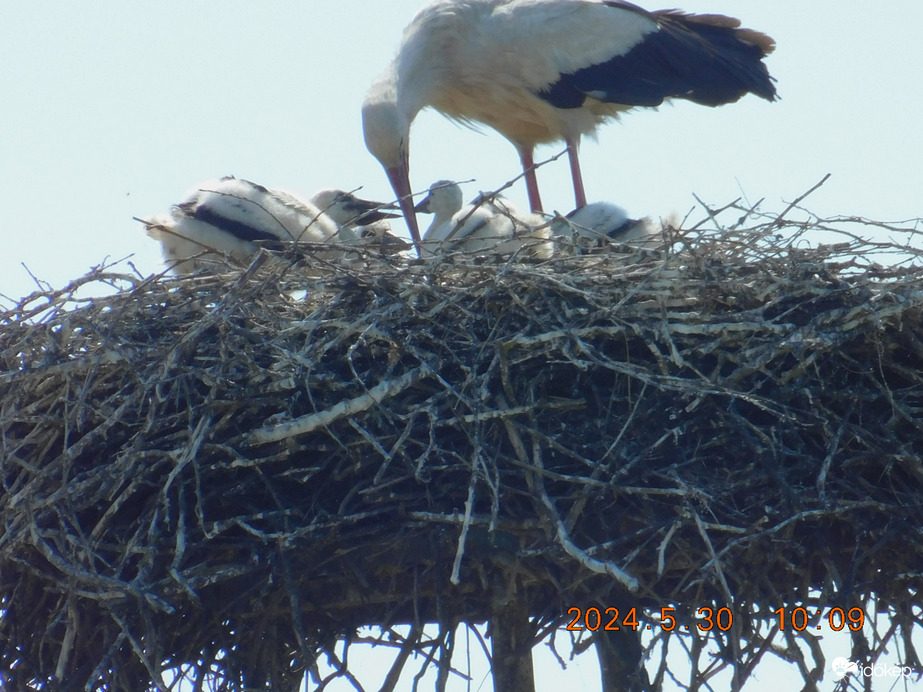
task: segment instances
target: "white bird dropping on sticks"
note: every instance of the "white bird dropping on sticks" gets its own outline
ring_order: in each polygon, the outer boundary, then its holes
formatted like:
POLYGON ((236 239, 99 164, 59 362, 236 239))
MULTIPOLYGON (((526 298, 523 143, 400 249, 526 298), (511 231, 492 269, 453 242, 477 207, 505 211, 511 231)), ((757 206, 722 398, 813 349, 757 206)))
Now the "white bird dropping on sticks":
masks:
POLYGON ((385 168, 419 252, 420 234, 414 213, 409 175, 409 129, 418 111, 429 106, 462 123, 483 123, 497 130, 516 147, 521 161, 532 211, 543 210, 534 169, 533 150, 538 144, 563 140, 567 145, 577 208, 587 204, 577 153, 580 136, 593 133, 600 124, 635 106, 654 107, 673 97, 711 106, 734 102, 749 92, 773 101, 777 91, 762 59, 775 48, 771 37, 742 27, 737 19, 720 15, 694 15, 672 10, 650 12, 622 0, 436 0, 423 8, 404 31, 403 41, 393 62, 369 89, 362 110, 364 137, 369 150, 385 168))

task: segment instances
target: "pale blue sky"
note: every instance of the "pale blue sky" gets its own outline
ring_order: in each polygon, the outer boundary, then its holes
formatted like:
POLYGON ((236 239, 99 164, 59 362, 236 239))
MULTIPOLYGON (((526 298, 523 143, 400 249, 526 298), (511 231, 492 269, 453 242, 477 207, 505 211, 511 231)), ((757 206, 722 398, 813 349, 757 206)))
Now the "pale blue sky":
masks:
MULTIPOLYGON (((16 299, 36 288, 21 264, 57 287, 104 260, 129 257, 144 274, 161 270, 160 251, 131 218, 165 211, 198 181, 229 174, 309 194, 320 187, 362 188, 363 196, 389 201, 392 194, 380 165, 365 150, 358 111, 368 84, 385 67, 422 0, 228 0, 88 1, 0 0, 0 237, 0 294, 16 299)), ((586 141, 581 152, 589 199, 618 202, 636 216, 684 213, 696 204, 692 193, 717 206, 743 195, 777 211, 830 172, 833 178, 805 203, 817 213, 897 220, 923 216, 923 62, 919 32, 923 22, 923 1, 849 2, 829 0, 775 0, 759 3, 728 0, 670 0, 649 9, 678 6, 687 11, 728 13, 775 37, 779 47, 767 61, 782 99, 771 104, 752 97, 716 110, 683 103, 653 111, 638 111, 603 129, 598 142, 586 141)), ((460 128, 432 112, 424 112, 413 127, 411 177, 418 191, 438 179, 477 180, 466 187, 466 195, 497 187, 520 172, 514 149, 500 137, 460 128)), ((546 207, 566 211, 573 206, 567 161, 561 160, 538 172, 546 207)), ((524 205, 526 192, 520 183, 509 195, 524 205)), ((541 159, 558 151, 548 147, 538 152, 541 159)))
MULTIPOLYGON (((362 187, 366 197, 391 199, 391 191, 377 162, 364 150, 358 110, 367 86, 393 56, 403 27, 421 6, 420 0, 306 0, 138 3, 112 0, 81 3, 0 0, 0 203, 5 212, 1 227, 0 292, 18 298, 34 288, 20 262, 57 287, 105 259, 131 255, 142 272, 160 268, 159 251, 130 218, 165 211, 198 181, 229 174, 309 194, 320 187, 362 187)), ((723 204, 743 194, 776 210, 830 172, 834 177, 808 201, 811 208, 823 214, 857 214, 890 221, 923 215, 923 150, 919 121, 923 106, 923 63, 918 32, 923 23, 923 3, 913 0, 876 3, 786 0, 758 3, 723 0, 687 0, 679 5, 687 11, 728 13, 775 37, 779 46, 768 62, 783 100, 770 104, 754 97, 715 110, 685 103, 632 113, 602 130, 598 143, 586 140, 582 152, 588 196, 617 202, 636 215, 662 215, 694 206, 693 192, 709 203, 723 204)), ((514 149, 497 135, 472 132, 428 111, 419 116, 412 133, 412 180, 421 191, 437 178, 474 179, 465 194, 496 187, 519 172, 514 149)), ((547 207, 568 211, 573 204, 567 165, 562 159, 538 173, 547 207)), ((510 195, 525 203, 521 184, 510 195)))

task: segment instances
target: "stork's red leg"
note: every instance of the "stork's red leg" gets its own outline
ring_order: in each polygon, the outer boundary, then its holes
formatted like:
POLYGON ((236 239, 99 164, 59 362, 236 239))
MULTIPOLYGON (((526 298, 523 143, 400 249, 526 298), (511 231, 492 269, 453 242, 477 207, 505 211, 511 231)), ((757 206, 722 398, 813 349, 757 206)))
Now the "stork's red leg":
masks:
POLYGON ((542 204, 539 192, 533 157, 533 149, 520 149, 520 155, 530 206, 532 212, 543 212, 542 204))
POLYGON ((575 198, 575 207, 580 208, 586 206, 587 202, 578 155, 578 148, 579 140, 566 139, 568 156, 570 163, 572 175, 575 198))

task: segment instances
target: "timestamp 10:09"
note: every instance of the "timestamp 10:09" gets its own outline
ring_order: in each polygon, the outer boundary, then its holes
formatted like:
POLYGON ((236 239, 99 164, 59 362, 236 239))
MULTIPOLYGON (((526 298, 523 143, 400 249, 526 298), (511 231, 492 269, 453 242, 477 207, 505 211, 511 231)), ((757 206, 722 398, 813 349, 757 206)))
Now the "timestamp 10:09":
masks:
MULTIPOLYGON (((564 628, 569 631, 617 631, 623 628, 635 631, 640 627, 636 608, 630 608, 621 618, 619 609, 612 607, 601 609, 594 606, 584 609, 577 607, 568 608, 567 613, 574 617, 564 628)), ((712 631, 716 628, 721 631, 729 631, 733 625, 733 613, 727 606, 716 609, 701 606, 696 612, 697 617, 696 628, 704 632, 712 631)), ((860 631, 864 624, 864 611, 858 606, 847 610, 836 606, 827 613, 827 624, 830 630, 839 631, 846 627, 852 631, 860 631)), ((820 620, 821 611, 817 611, 813 619, 807 608, 798 606, 789 611, 783 607, 772 612, 778 619, 778 628, 783 631, 789 627, 797 631, 804 631, 810 626, 812 619, 820 620)), ((674 607, 663 607, 660 612, 660 629, 671 632, 678 627, 674 607)), ((824 626, 815 623, 814 628, 820 630, 824 626)), ((685 625, 680 628, 689 631, 689 626, 685 625)), ((652 630, 652 625, 648 624, 645 629, 652 630)))

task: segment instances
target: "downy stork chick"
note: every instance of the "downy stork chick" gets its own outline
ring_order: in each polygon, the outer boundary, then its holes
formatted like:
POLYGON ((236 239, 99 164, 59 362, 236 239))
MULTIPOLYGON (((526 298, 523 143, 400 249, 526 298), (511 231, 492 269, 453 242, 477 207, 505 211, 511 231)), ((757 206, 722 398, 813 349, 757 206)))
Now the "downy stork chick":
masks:
POLYGON ((490 198, 481 194, 472 204, 464 206, 461 187, 453 181, 443 180, 435 182, 429 189, 429 194, 415 208, 416 212, 434 214, 433 220, 423 237, 421 245, 424 256, 435 256, 451 251, 474 253, 488 252, 502 254, 515 252, 523 248, 531 255, 544 258, 550 255, 551 246, 548 240, 550 233, 542 217, 531 214, 523 216, 503 198, 490 198), (541 230, 535 231, 535 225, 542 226, 541 230))
POLYGON ((160 243, 164 258, 177 274, 189 274, 201 268, 225 268, 227 257, 239 263, 247 263, 258 249, 256 243, 260 241, 299 243, 326 243, 336 236, 339 229, 334 221, 312 204, 287 193, 272 190, 246 180, 229 176, 197 185, 181 203, 174 206, 169 215, 159 215, 148 220, 141 220, 148 235, 160 243))

